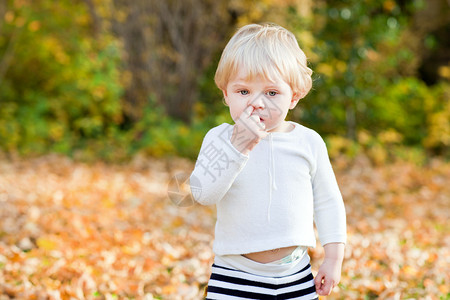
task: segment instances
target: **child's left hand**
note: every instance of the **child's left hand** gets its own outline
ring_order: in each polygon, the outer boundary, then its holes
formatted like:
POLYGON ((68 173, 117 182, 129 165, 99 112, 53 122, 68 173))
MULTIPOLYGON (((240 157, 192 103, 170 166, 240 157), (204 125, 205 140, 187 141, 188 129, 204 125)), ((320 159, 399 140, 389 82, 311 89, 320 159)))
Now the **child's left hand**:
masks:
POLYGON ((316 292, 321 296, 325 296, 329 295, 334 287, 339 283, 341 275, 341 269, 342 261, 334 259, 325 258, 324 261, 320 267, 317 275, 314 280, 315 282, 316 292))

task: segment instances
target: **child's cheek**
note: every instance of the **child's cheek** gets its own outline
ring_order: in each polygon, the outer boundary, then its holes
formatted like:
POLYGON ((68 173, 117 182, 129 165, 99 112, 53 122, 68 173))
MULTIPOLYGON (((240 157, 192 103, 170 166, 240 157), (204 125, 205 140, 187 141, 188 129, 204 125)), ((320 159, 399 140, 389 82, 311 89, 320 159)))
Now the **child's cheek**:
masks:
POLYGON ((230 108, 230 114, 234 122, 235 122, 239 119, 240 115, 239 111, 238 111, 235 109, 230 108))

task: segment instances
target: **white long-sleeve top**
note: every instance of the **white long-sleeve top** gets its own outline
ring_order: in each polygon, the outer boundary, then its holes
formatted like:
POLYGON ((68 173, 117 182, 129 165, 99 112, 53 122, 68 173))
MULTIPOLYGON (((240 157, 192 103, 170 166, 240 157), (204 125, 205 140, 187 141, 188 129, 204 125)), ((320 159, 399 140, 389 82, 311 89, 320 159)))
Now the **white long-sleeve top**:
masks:
POLYGON ((346 242, 346 218, 344 204, 327 152, 326 145, 318 133, 297 123, 288 121, 295 126, 291 132, 273 132, 259 142, 248 155, 244 155, 233 146, 230 141, 234 126, 225 123, 211 129, 204 138, 196 164, 190 178, 191 191, 196 201, 204 205, 217 204, 217 217, 213 250, 216 255, 243 254, 297 245, 315 247, 316 243, 313 224, 315 222, 321 244, 346 242))

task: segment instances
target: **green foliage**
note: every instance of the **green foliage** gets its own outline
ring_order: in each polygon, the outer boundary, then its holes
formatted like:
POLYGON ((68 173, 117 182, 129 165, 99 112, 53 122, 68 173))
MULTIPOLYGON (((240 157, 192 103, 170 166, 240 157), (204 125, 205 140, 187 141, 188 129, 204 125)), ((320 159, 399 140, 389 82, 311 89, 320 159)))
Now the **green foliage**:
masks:
MULTIPOLYGON (((406 145, 421 145, 427 147, 442 147, 448 144, 448 128, 449 124, 447 122, 447 129, 443 128, 446 125, 435 121, 441 114, 445 114, 444 106, 445 98, 444 89, 440 86, 432 88, 428 87, 421 81, 415 78, 403 78, 388 86, 381 94, 374 96, 369 106, 372 111, 377 113, 376 116, 366 120, 367 126, 374 131, 378 131, 384 128, 391 128, 402 134, 406 145), (436 139, 430 140, 429 135, 437 130, 441 131, 439 140, 436 139)), ((447 120, 450 120, 450 116, 447 112, 447 120)))
POLYGON ((376 135, 364 130, 358 132, 358 141, 353 140, 339 135, 330 135, 326 137, 326 141, 329 155, 331 159, 339 159, 343 157, 348 160, 352 160, 362 155, 366 157, 375 165, 379 166, 400 161, 413 163, 418 166, 423 166, 428 160, 426 153, 422 147, 414 146, 406 146, 403 142, 403 137, 393 129, 389 129, 376 135))
MULTIPOLYGON (((289 22, 298 38, 301 46, 309 58, 314 74, 313 90, 300 104, 300 108, 290 114, 293 119, 308 125, 323 134, 346 136, 358 142, 358 131, 367 131, 375 138, 384 132, 392 130, 398 133, 405 145, 424 148, 434 153, 444 154, 449 144, 449 122, 448 103, 450 86, 448 81, 435 86, 428 86, 415 76, 419 56, 407 45, 421 42, 408 31, 411 21, 410 16, 418 9, 422 8, 419 0, 400 7, 397 2, 380 0, 364 1, 349 0, 347 1, 328 1, 318 2, 312 15, 304 18, 299 18, 298 13, 294 8, 290 8, 289 22)), ((381 143, 380 147, 387 146, 381 143)))
MULTIPOLYGON (((301 118, 325 134, 331 133, 346 134, 352 137, 351 131, 356 132, 358 124, 353 124, 361 120, 358 116, 370 114, 367 110, 367 104, 372 101, 373 96, 379 94, 379 90, 385 87, 397 74, 389 74, 396 71, 401 59, 396 51, 379 54, 379 48, 387 47, 394 48, 400 47, 399 37, 405 24, 404 18, 398 17, 398 10, 393 9, 389 12, 383 11, 383 1, 343 1, 341 2, 328 2, 317 6, 312 19, 298 20, 294 30, 299 34, 300 41, 302 32, 311 31, 314 40, 303 46, 310 57, 311 66, 315 73, 314 89, 304 103, 306 112, 301 118)), ((291 18, 295 20, 296 12, 291 18)))
MULTIPOLYGON (((158 107, 154 101, 151 101, 148 109, 144 112, 144 116, 133 128, 128 134, 130 136, 129 143, 131 147, 131 154, 142 153, 156 157, 171 156, 179 155, 193 159, 197 157, 199 149, 205 134, 210 128, 222 123, 231 121, 227 117, 229 113, 214 114, 209 117, 203 118, 195 118, 189 127, 183 122, 172 119, 165 114, 161 107, 158 107)), ((205 108, 200 103, 196 109, 202 112, 205 108)), ((204 111, 201 115, 207 114, 204 111)))
MULTIPOLYGON (((24 2, 18 5, 10 13, 16 16, 5 28, 6 36, 12 38, 14 34, 19 35, 13 59, 4 79, 0 83, 0 147, 10 151, 18 151, 24 154, 38 154, 49 151, 69 153, 80 144, 80 139, 94 139, 105 135, 121 121, 121 110, 120 99, 122 92, 119 80, 120 74, 117 67, 120 61, 120 50, 118 44, 111 37, 105 36, 100 40, 94 40, 87 35, 87 15, 84 5, 63 1, 56 3, 52 1, 41 1, 32 4, 24 2)), ((0 46, 0 51, 8 46, 8 38, 0 46)))
MULTIPOLYGON (((222 94, 215 86, 213 79, 220 53, 216 53, 214 60, 202 74, 197 74, 198 92, 191 125, 169 118, 154 95, 148 95, 148 102, 141 118, 134 123, 125 117, 124 89, 128 86, 131 75, 123 68, 127 53, 118 38, 112 34, 109 26, 94 35, 91 16, 85 2, 39 0, 35 1, 16 1, 8 0, 6 13, 0 19, 0 150, 28 155, 57 152, 88 160, 124 160, 137 153, 159 157, 177 155, 195 158, 205 134, 209 129, 223 122, 232 123, 227 107, 222 102, 222 94)), ((441 46, 431 34, 421 41, 410 31, 413 13, 423 8, 423 0, 406 3, 389 0, 347 1, 317 1, 312 4, 310 13, 306 13, 294 7, 283 8, 273 1, 264 0, 259 10, 252 10, 252 6, 259 6, 252 1, 243 3, 236 23, 273 20, 265 18, 264 11, 296 34, 314 72, 313 90, 290 114, 290 118, 314 129, 327 138, 331 157, 343 156, 354 157, 365 152, 377 165, 401 158, 422 164, 428 154, 450 155, 450 85, 448 80, 429 87, 418 76, 418 64, 421 58, 411 45, 423 43, 423 48, 434 49, 441 46)), ((441 69, 449 79, 449 67, 441 69)), ((172 78, 178 74, 165 74, 172 78)), ((99 15, 105 14, 99 8, 99 15)))

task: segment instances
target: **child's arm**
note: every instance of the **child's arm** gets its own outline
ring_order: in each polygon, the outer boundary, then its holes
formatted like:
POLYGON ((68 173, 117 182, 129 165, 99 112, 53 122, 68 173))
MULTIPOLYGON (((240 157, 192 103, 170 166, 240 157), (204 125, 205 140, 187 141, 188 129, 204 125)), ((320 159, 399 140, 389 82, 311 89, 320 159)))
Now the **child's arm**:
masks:
POLYGON ((341 269, 344 256, 344 243, 330 243, 325 245, 324 244, 325 253, 325 257, 323 262, 319 269, 318 273, 315 278, 315 284, 317 293, 322 296, 326 296, 330 294, 333 288, 339 283, 341 275, 341 269))
POLYGON ((201 204, 206 205, 215 204, 220 201, 229 189, 238 175, 244 167, 249 157, 248 154, 261 139, 267 135, 259 121, 259 117, 252 115, 253 107, 249 106, 244 110, 234 126, 232 134, 228 134, 228 127, 224 124, 209 131, 205 137, 194 169, 190 178, 190 183, 192 194, 195 200, 201 204))
POLYGON ((341 275, 341 270, 344 253, 344 247, 346 240, 346 220, 345 207, 342 198, 328 155, 325 143, 321 138, 316 145, 316 166, 313 178, 314 208, 314 217, 318 232, 319 238, 325 250, 325 258, 315 279, 316 289, 319 295, 329 295, 334 287, 339 283, 341 275))
POLYGON ((315 146, 316 148, 316 167, 314 171, 312 180, 314 201, 314 219, 317 229, 319 238, 322 245, 326 245, 330 243, 346 243, 346 216, 344 203, 338 185, 337 181, 330 162, 325 144, 319 136, 320 139, 315 146))

